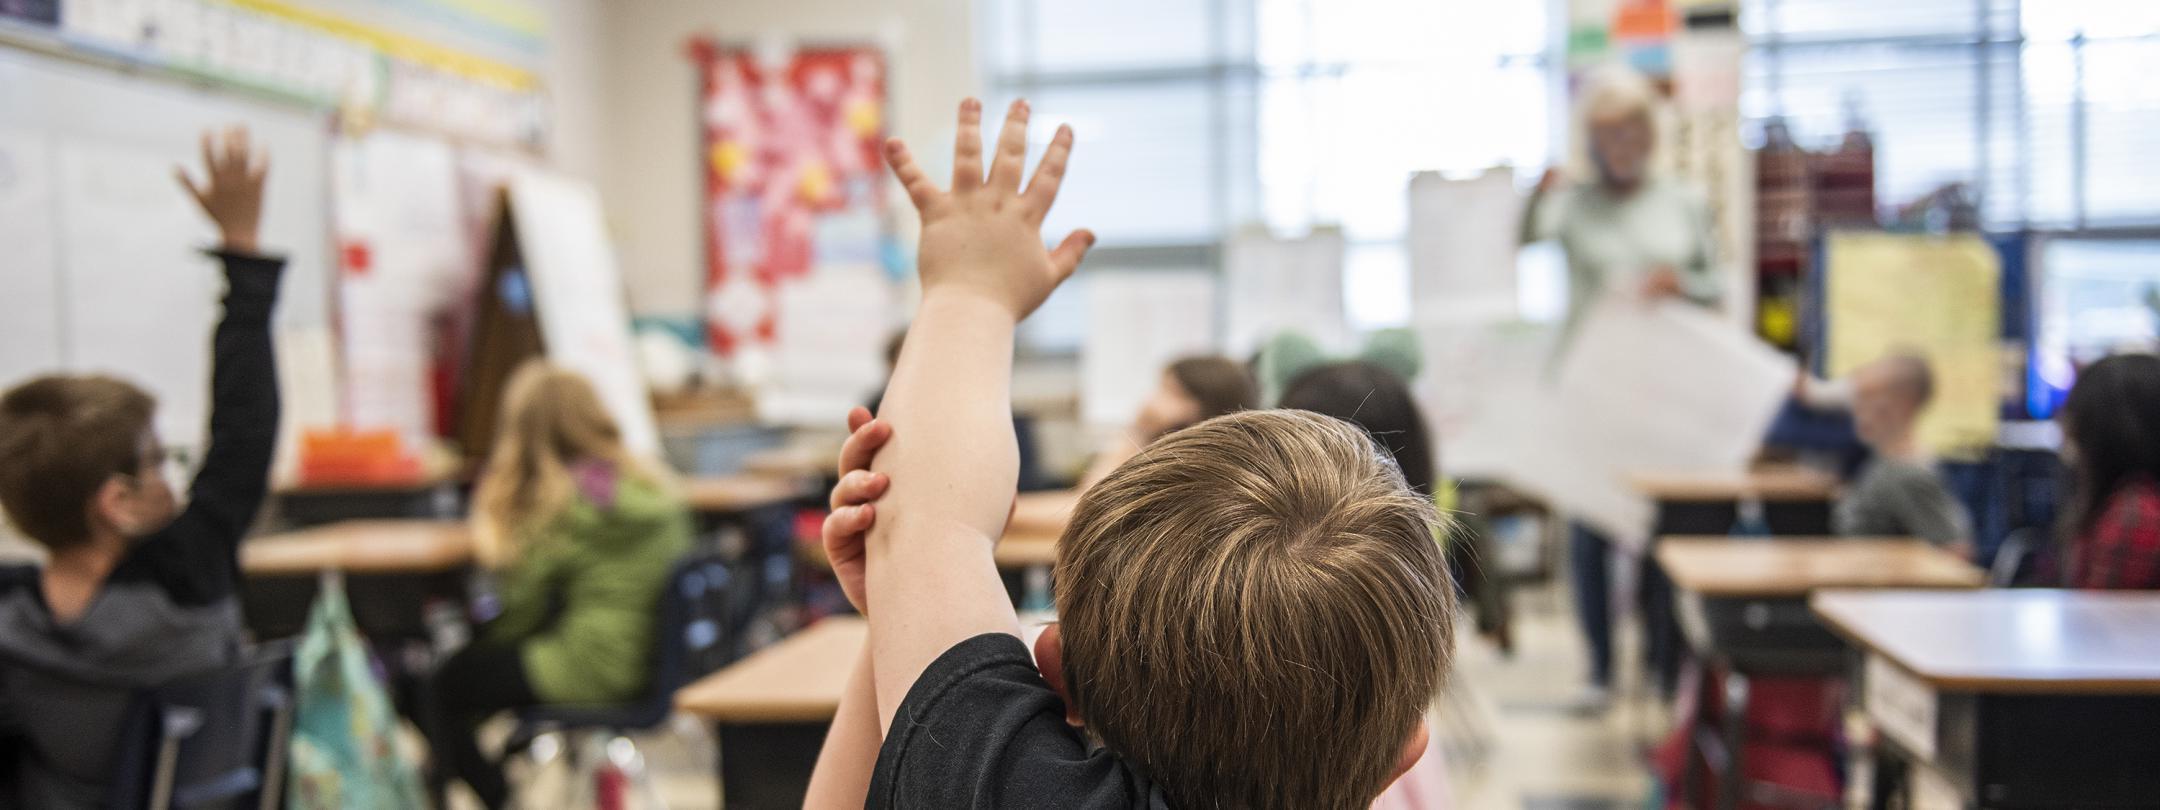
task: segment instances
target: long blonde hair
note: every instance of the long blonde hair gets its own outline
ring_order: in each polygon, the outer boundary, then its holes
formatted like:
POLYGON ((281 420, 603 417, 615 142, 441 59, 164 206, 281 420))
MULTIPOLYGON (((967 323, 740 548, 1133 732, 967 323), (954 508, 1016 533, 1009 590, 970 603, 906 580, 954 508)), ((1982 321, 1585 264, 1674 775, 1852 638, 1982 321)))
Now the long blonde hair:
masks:
POLYGON ((577 492, 570 467, 580 461, 603 461, 613 465, 618 475, 650 481, 661 481, 659 471, 641 462, 625 449, 619 428, 588 381, 579 373, 536 359, 523 364, 510 378, 502 405, 494 448, 476 493, 473 515, 477 555, 488 566, 500 566, 515 560, 525 539, 559 516, 577 492))

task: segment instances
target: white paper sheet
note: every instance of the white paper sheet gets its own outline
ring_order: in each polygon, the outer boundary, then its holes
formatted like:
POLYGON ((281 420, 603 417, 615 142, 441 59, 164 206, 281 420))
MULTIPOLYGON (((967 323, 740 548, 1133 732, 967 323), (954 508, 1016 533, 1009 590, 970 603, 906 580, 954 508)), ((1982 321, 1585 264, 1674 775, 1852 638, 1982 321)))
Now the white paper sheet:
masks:
POLYGON ((1087 285, 1088 329, 1082 351, 1082 420, 1100 428, 1128 424, 1158 382, 1162 369, 1178 357, 1215 351, 1215 312, 1217 285, 1212 273, 1181 271, 1094 271, 1080 279, 1087 285))
POLYGON ((0 387, 6 387, 23 378, 57 368, 62 362, 61 323, 61 278, 55 247, 53 171, 48 139, 34 132, 0 127, 0 245, 6 246, 0 272, 0 387))
MULTIPOLYGON (((1686 304, 1667 302, 1651 305, 1611 297, 1593 308, 1566 349, 1559 366, 1556 394, 1566 418, 1565 431, 1578 467, 1603 470, 1601 480, 1578 483, 1627 493, 1624 476, 1641 470, 1723 472, 1743 472, 1794 381, 1797 366, 1787 357, 1711 313, 1686 304)), ((1638 548, 1648 532, 1647 515, 1631 517, 1614 506, 1609 514, 1585 514, 1620 542, 1638 548)), ((1618 504, 1619 496, 1586 490, 1580 496, 1588 502, 1618 504)))
POLYGON ((660 451, 657 428, 646 385, 636 363, 628 313, 614 251, 606 232, 597 192, 587 183, 536 171, 519 177, 511 185, 512 207, 521 250, 533 288, 543 341, 550 361, 587 375, 620 425, 627 448, 656 459, 660 451))
POLYGON ((1516 188, 1512 169, 1496 168, 1469 179, 1450 179, 1434 172, 1420 172, 1411 178, 1408 194, 1408 240, 1414 305, 1419 312, 1447 310, 1497 302, 1509 313, 1517 296, 1516 263, 1522 194, 1516 188))
POLYGON ((1791 361, 1710 313, 1682 304, 1649 305, 1615 298, 1592 309, 1556 367, 1546 361, 1553 347, 1553 329, 1522 324, 1424 322, 1418 329, 1431 370, 1419 390, 1440 438, 1440 466, 1448 475, 1496 479, 1546 499, 1569 516, 1597 527, 1626 549, 1642 549, 1655 509, 1625 484, 1627 473, 1645 470, 1739 471, 1753 454, 1794 376, 1791 361))
POLYGON ((1343 282, 1345 241, 1341 229, 1321 228, 1299 238, 1277 238, 1261 227, 1238 231, 1224 246, 1224 287, 1227 353, 1233 357, 1247 357, 1278 332, 1292 328, 1314 338, 1323 346, 1339 350, 1346 340, 1343 282))

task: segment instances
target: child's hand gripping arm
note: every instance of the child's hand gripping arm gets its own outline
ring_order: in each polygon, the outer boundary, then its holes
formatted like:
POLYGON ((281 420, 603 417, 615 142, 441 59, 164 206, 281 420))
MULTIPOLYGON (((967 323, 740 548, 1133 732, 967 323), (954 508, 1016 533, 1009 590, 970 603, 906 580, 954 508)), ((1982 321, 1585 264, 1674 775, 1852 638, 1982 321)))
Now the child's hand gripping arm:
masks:
POLYGON ((924 295, 878 417, 892 425, 893 439, 877 456, 873 468, 892 477, 866 545, 872 653, 880 718, 886 728, 915 680, 936 657, 963 640, 988 632, 1018 633, 1017 619, 993 563, 992 546, 1009 513, 1017 478, 1017 449, 1010 416, 1010 378, 1014 327, 1074 271, 1094 237, 1084 230, 1071 234, 1054 250, 1044 249, 1039 227, 1054 200, 1073 141, 1069 129, 1060 127, 1027 189, 1021 190, 1028 109, 1024 101, 1013 104, 984 180, 978 102, 971 99, 961 105, 953 188, 939 191, 898 140, 888 143, 887 158, 923 218, 919 268, 924 295))
MULTIPOLYGON (((865 608, 864 571, 865 533, 875 524, 875 500, 883 494, 889 483, 882 475, 870 472, 872 458, 892 433, 888 425, 872 419, 867 409, 858 407, 849 414, 850 436, 841 450, 839 470, 841 476, 830 497, 832 510, 822 526, 822 541, 835 575, 850 603, 859 611, 865 608)), ((860 808, 865 804, 883 739, 870 650, 867 644, 857 657, 817 761, 804 802, 805 809, 860 808)))

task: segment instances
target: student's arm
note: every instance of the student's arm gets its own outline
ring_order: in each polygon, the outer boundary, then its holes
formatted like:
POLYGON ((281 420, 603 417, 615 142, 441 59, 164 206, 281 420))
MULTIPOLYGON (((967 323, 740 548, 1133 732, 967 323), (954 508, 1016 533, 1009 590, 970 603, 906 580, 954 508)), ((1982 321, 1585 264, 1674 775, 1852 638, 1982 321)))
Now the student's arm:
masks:
POLYGON ((883 742, 870 647, 866 646, 857 657, 832 724, 825 738, 805 796, 804 807, 808 810, 864 807, 875 770, 876 761, 883 742))
POLYGON ((1689 222, 1694 231, 1694 248, 1690 258, 1679 270, 1680 293, 1689 300, 1703 307, 1712 308, 1718 306, 1723 294, 1723 283, 1718 276, 1715 260, 1716 252, 1714 224, 1707 203, 1690 195, 1689 200, 1689 222))
POLYGON ((1558 237, 1560 216, 1558 212, 1561 201, 1565 199, 1559 169, 1548 169, 1534 188, 1522 210, 1517 234, 1519 244, 1526 245, 1558 237))
MULTIPOLYGON (((804 806, 811 809, 864 807, 883 740, 871 651, 867 645, 858 655, 812 775, 804 806)), ((875 502, 885 491, 889 482, 869 469, 875 453, 892 434, 886 423, 873 421, 867 409, 858 407, 849 414, 850 437, 842 447, 839 466, 840 478, 830 497, 831 512, 822 526, 822 541, 835 575, 850 603, 860 612, 865 607, 863 574, 865 534, 875 523, 875 502)))
POLYGON ((227 282, 223 316, 214 333, 209 441, 190 491, 188 506, 167 531, 205 566, 215 565, 228 572, 234 569, 237 546, 265 497, 281 413, 269 318, 276 300, 283 260, 258 254, 257 238, 267 160, 249 148, 246 130, 234 128, 221 141, 207 134, 202 138, 207 180, 199 185, 182 170, 179 179, 220 231, 221 245, 212 253, 222 260, 227 282))
POLYGON ((923 298, 878 416, 892 425, 893 437, 873 465, 893 480, 867 542, 867 590, 879 714, 886 727, 917 677, 940 655, 963 640, 985 633, 1018 633, 1017 619, 992 560, 992 540, 1001 533, 1016 488, 1017 448, 1010 413, 1010 380, 1014 327, 1075 269, 1093 237, 1077 231, 1051 252, 1041 242, 1040 225, 1054 198, 1073 142, 1069 129, 1060 127, 1026 192, 1021 189, 1028 108, 1018 101, 1009 114, 985 182, 980 140, 980 103, 971 99, 962 103, 953 190, 939 191, 897 139, 888 144, 888 159, 923 218, 919 271, 923 298))

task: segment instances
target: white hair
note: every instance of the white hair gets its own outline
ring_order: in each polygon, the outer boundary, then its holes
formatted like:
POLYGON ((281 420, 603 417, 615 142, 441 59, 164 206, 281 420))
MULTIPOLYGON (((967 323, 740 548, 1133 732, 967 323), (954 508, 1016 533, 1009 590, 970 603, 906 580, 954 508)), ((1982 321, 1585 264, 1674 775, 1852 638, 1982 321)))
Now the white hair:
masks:
POLYGON ((1586 76, 1578 106, 1579 118, 1586 122, 1593 120, 1608 120, 1639 115, 1654 119, 1660 100, 1660 93, 1647 77, 1635 70, 1622 64, 1609 64, 1596 69, 1586 76))

